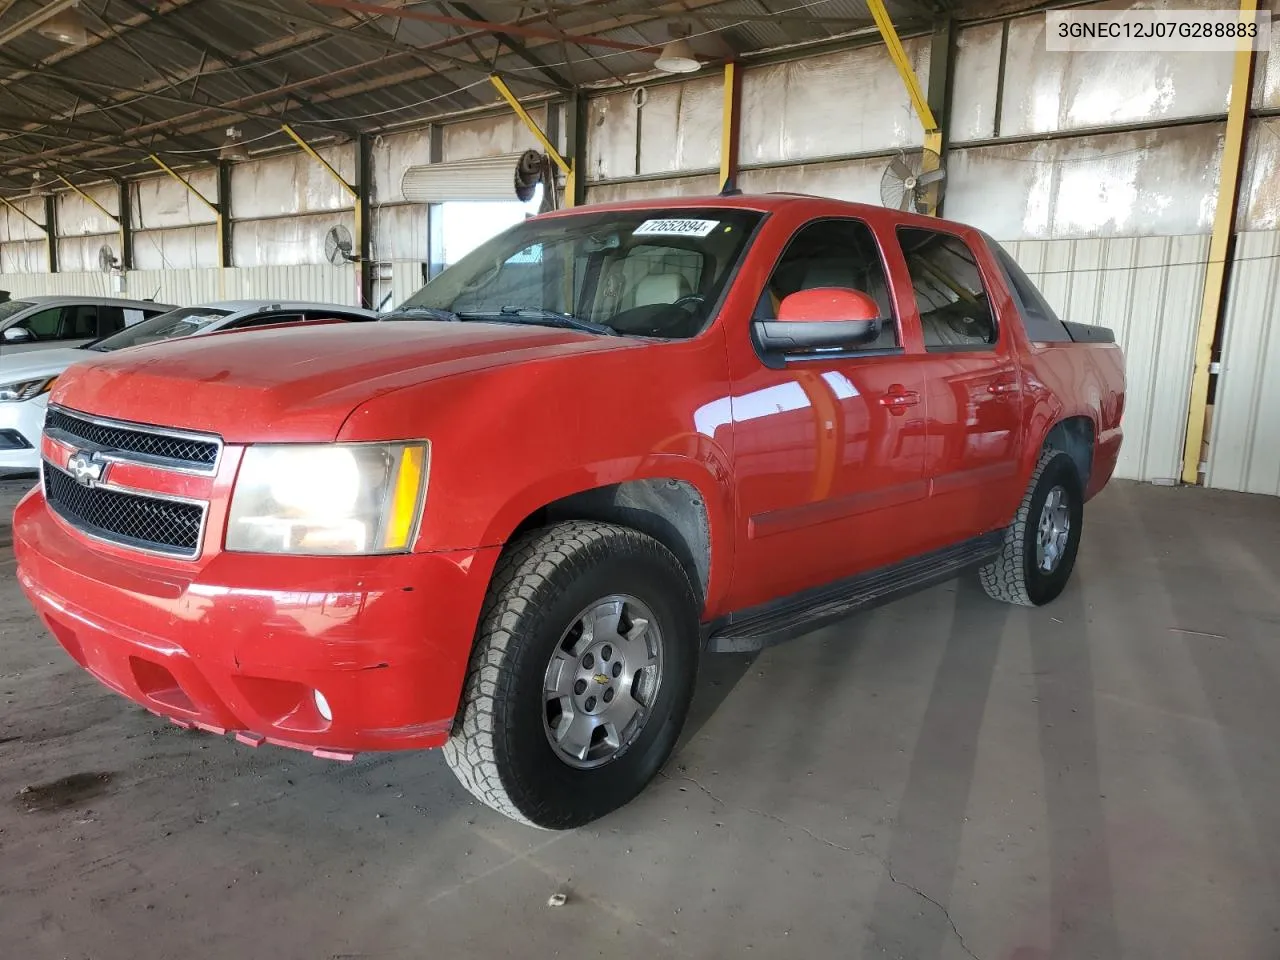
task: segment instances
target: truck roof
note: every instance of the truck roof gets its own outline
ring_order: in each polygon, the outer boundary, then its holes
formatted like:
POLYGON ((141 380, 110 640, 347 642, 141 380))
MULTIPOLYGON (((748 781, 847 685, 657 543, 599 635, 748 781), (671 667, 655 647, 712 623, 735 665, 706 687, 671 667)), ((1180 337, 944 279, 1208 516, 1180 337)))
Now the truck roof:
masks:
POLYGON ((957 222, 889 208, 880 205, 842 200, 798 193, 769 193, 765 194, 728 194, 680 197, 659 197, 591 204, 587 207, 566 208, 540 215, 538 219, 611 211, 698 209, 741 209, 769 213, 796 206, 811 207, 815 214, 855 216, 864 220, 936 229, 941 224, 963 225, 957 222))

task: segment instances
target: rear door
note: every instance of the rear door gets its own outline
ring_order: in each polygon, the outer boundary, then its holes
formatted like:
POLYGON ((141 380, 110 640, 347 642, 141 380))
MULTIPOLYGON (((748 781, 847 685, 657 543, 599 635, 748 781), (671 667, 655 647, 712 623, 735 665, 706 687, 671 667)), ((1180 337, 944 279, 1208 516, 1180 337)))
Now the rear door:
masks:
MULTIPOLYGON (((876 299, 885 322, 879 341, 851 348, 782 357, 762 355, 756 345, 746 350, 731 348, 733 454, 738 500, 735 570, 729 609, 750 606, 902 559, 917 551, 919 532, 911 517, 928 495, 924 477, 924 376, 915 356, 906 353, 900 319, 889 295, 881 249, 870 227, 853 218, 824 218, 806 223, 792 236, 757 303, 756 318, 767 319, 789 293, 822 287, 854 288, 876 299)), ((732 336, 751 338, 749 324, 731 327, 732 336)))
POLYGON ((999 288, 1000 276, 962 235, 944 230, 900 226, 897 235, 910 280, 925 352, 919 363, 926 380, 926 441, 924 472, 931 488, 927 512, 933 548, 951 544, 1007 524, 1021 491, 1017 490, 1022 418, 1022 383, 1011 331, 1016 318, 997 316, 989 291, 999 288))

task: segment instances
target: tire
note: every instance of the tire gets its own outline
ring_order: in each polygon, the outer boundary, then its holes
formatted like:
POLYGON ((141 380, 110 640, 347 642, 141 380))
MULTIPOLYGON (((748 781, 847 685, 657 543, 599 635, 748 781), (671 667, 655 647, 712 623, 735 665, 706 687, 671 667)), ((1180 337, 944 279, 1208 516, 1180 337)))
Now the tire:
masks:
MULTIPOLYGON (((454 731, 444 747, 445 759, 461 783, 480 801, 514 820, 545 829, 568 829, 586 824, 628 803, 654 778, 673 750, 692 699, 698 660, 698 607, 690 581, 676 556, 655 540, 627 527, 575 520, 531 532, 510 543, 497 567, 484 605, 454 731), (592 684, 614 683, 625 654, 597 645, 590 678, 569 674, 570 696, 558 701, 545 691, 558 664, 576 670, 590 658, 574 652, 588 639, 612 636, 658 663, 622 677, 608 709, 623 710, 640 702, 643 678, 648 703, 629 720, 630 740, 592 731, 590 753, 579 757, 554 740, 568 717, 593 722, 578 694, 615 689, 592 684), (615 604, 621 604, 613 635, 605 625, 615 604), (599 610, 603 613, 588 634, 585 614, 599 610)), ((603 693, 592 709, 604 710, 603 693)))
MULTIPOLYGON (((1062 592, 1071 575, 1079 545, 1083 518, 1083 489, 1075 463, 1067 454, 1049 448, 1042 453, 1012 523, 1006 530, 1000 553, 990 562, 979 569, 980 582, 988 595, 994 599, 1022 606, 1040 606, 1053 600, 1062 592), (1055 490, 1060 491, 1069 525, 1065 539, 1050 570, 1042 569, 1038 540, 1046 503, 1055 490)), ((1064 511, 1054 511, 1060 517, 1064 511)))

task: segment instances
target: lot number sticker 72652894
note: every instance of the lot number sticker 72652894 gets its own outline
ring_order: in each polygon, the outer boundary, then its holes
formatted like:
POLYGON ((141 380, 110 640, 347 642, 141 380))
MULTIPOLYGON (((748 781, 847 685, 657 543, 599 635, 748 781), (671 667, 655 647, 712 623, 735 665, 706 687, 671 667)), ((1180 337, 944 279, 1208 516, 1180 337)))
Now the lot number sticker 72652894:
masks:
POLYGON ((706 237, 719 225, 719 221, 696 219, 651 219, 644 222, 634 230, 634 235, 656 235, 698 237, 706 237))

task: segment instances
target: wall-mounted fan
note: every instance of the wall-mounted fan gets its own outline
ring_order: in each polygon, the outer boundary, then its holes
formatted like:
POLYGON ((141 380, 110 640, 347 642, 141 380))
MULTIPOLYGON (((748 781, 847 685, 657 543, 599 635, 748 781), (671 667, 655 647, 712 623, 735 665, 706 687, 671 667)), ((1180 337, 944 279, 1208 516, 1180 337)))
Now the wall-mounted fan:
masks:
POLYGON ((98 265, 100 270, 105 273, 109 273, 119 268, 120 262, 109 245, 103 244, 98 251, 98 265))
POLYGON ((526 204, 534 197, 538 185, 542 183, 543 193, 539 213, 555 209, 557 205, 557 189, 555 179, 555 164, 549 156, 534 150, 527 150, 517 160, 514 176, 514 188, 517 199, 526 204))
POLYGON ((353 262, 359 259, 353 252, 353 241, 351 233, 344 225, 339 224, 330 228, 325 235, 325 258, 331 265, 340 265, 353 262))
POLYGON ((900 154, 889 163, 882 176, 881 187, 882 204, 890 208, 919 213, 927 213, 931 205, 936 209, 942 198, 946 172, 937 154, 926 149, 916 152, 900 154))

